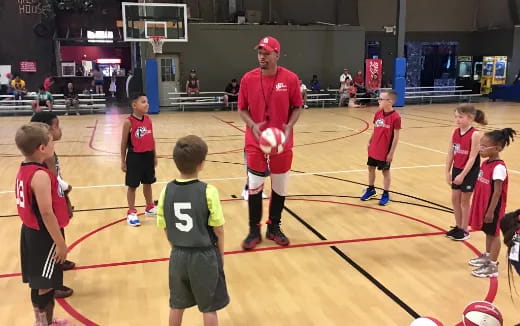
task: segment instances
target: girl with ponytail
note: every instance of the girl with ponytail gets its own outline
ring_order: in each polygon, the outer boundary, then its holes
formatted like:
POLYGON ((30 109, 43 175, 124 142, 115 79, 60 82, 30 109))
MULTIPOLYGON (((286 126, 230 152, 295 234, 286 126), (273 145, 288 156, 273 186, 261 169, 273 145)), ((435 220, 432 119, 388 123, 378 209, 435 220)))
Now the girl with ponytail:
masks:
POLYGON ((480 164, 479 149, 481 134, 478 130, 473 127, 473 122, 483 125, 487 124, 484 112, 469 104, 464 104, 456 108, 455 113, 455 122, 457 126, 452 135, 449 145, 448 155, 446 161, 446 182, 451 186, 452 192, 452 202, 455 218, 455 225, 445 234, 449 238, 460 241, 468 239, 470 236, 468 229, 470 206, 470 201, 478 175, 480 164))
POLYGON ((472 202, 470 216, 470 224, 473 229, 483 231, 486 235, 486 242, 485 251, 480 257, 474 258, 469 261, 470 265, 477 267, 472 273, 476 277, 494 277, 498 276, 498 270, 497 261, 500 249, 500 230, 501 220, 504 215, 507 201, 508 180, 507 171, 505 163, 501 160, 499 155, 502 150, 512 142, 516 131, 510 128, 504 129, 491 131, 484 134, 480 141, 480 156, 488 159, 481 164, 474 193, 474 197, 472 202))

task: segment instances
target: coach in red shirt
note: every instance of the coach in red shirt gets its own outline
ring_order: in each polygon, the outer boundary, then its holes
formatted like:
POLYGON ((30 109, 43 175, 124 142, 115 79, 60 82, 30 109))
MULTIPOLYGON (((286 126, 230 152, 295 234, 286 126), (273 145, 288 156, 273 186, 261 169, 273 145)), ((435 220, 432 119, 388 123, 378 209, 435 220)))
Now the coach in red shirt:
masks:
POLYGON ((278 244, 285 246, 289 244, 289 240, 280 229, 281 215, 284 204, 289 171, 292 163, 293 127, 300 115, 303 102, 300 92, 299 77, 294 73, 278 65, 278 61, 280 57, 280 44, 275 38, 268 36, 261 39, 256 47, 259 67, 248 72, 243 76, 239 93, 238 106, 240 117, 246 124, 245 149, 247 161, 249 194, 249 234, 243 242, 242 247, 247 250, 252 249, 262 240, 260 232, 260 223, 262 216, 262 193, 267 170, 270 171, 272 190, 266 238, 274 241, 278 244), (281 129, 285 133, 286 139, 283 152, 277 155, 266 156, 259 147, 259 138, 262 131, 270 127, 281 129))

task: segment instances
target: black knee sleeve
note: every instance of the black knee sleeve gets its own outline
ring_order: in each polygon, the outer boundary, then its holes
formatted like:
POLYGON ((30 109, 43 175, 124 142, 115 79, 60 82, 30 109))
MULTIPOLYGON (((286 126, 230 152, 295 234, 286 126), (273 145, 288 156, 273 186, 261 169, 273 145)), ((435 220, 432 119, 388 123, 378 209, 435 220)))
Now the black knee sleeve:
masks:
POLYGON ((41 310, 45 309, 54 299, 54 294, 55 290, 54 289, 42 295, 38 294, 39 290, 37 289, 31 289, 31 299, 33 306, 38 308, 41 310))

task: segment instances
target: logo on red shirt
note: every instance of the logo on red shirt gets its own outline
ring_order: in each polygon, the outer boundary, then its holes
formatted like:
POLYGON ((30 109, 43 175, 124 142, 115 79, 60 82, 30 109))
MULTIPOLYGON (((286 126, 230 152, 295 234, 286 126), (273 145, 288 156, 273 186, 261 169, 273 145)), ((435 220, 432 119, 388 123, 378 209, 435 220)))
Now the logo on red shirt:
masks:
POLYGON ((480 169, 478 177, 478 181, 487 185, 488 184, 490 184, 490 180, 489 180, 485 178, 484 177, 484 172, 485 171, 481 170, 480 169))
POLYGON ((465 155, 469 154, 469 151, 467 150, 462 150, 460 149, 461 145, 459 144, 453 144, 453 153, 456 154, 460 154, 465 155))
POLYGON ((135 136, 138 138, 142 138, 143 137, 149 132, 145 126, 141 126, 137 128, 135 132, 135 136))
POLYGON ((288 88, 286 84, 282 82, 278 82, 280 83, 277 83, 275 87, 276 89, 276 91, 284 91, 286 92, 288 88))
POLYGON ((382 118, 381 118, 375 121, 375 127, 391 128, 390 127, 390 125, 386 124, 385 123, 384 119, 382 118))

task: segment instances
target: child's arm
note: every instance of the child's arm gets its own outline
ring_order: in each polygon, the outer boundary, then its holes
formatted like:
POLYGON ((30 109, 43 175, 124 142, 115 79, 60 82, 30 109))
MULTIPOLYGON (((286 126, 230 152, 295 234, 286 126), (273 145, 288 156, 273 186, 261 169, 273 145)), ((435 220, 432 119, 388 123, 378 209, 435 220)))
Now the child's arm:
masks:
POLYGON ((387 155, 386 162, 391 162, 393 161, 393 157, 396 149, 397 144, 399 140, 400 129, 395 129, 394 131, 394 135, 391 147, 389 152, 387 155))
POLYGON ((121 150, 121 168, 123 172, 126 172, 126 155, 128 144, 128 139, 131 126, 130 120, 126 119, 125 120, 123 124, 122 132, 121 145, 120 144, 121 150))
POLYGON ((502 191, 503 180, 500 180, 496 179, 498 180, 493 180, 493 193, 486 213, 484 219, 484 223, 492 223, 493 221, 493 215, 501 195, 502 191))
MULTIPOLYGON (((167 239, 169 240, 167 231, 166 226, 166 222, 164 214, 164 201, 166 190, 166 186, 161 192, 158 202, 157 209, 157 219, 156 223, 157 227, 162 228, 164 231, 167 239)), ((173 249, 173 244, 170 240, 169 242, 170 244, 173 249)))
POLYGON ((213 227, 214 232, 218 239, 217 243, 218 249, 222 257, 222 261, 223 260, 224 254, 224 228, 223 226, 219 226, 217 227, 213 227))
POLYGON ((54 259, 55 259, 57 263, 62 263, 66 258, 68 249, 67 248, 65 240, 62 234, 52 207, 51 181, 47 173, 43 171, 36 171, 31 182, 31 188, 35 196, 42 219, 45 226, 56 246, 54 259))
POLYGON ((451 173, 453 162, 453 141, 454 140, 450 139, 449 146, 449 148, 447 152, 446 164, 445 169, 445 174, 448 185, 451 185, 452 183, 452 179, 451 181, 452 176, 451 173))
POLYGON ((217 188, 211 185, 207 185, 206 192, 208 207, 210 214, 208 221, 208 225, 212 227, 217 237, 217 243, 218 249, 221 255, 223 261, 224 249, 224 230, 223 226, 225 221, 220 200, 217 188))
POLYGON ((472 144, 469 157, 463 170, 453 181, 454 184, 458 185, 462 184, 462 183, 464 179, 472 168, 477 156, 479 154, 480 140, 481 136, 479 132, 475 131, 472 135, 472 144))

